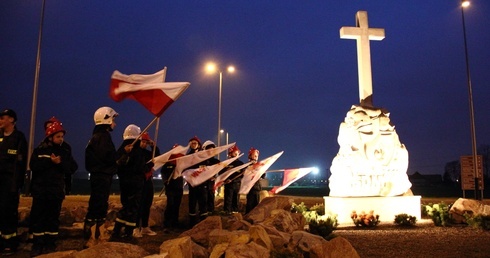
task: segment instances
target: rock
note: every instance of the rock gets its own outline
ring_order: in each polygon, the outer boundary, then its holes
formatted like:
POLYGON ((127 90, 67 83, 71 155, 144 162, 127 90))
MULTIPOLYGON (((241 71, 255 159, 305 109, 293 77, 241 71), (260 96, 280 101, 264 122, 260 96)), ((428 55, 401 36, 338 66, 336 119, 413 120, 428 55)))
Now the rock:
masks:
POLYGON ((219 258, 223 257, 223 255, 228 248, 229 244, 230 243, 226 242, 224 243, 218 244, 214 246, 209 257, 210 258, 219 258))
POLYGON ((190 236, 194 242, 206 247, 209 245, 209 235, 212 230, 217 229, 222 229, 221 217, 217 216, 210 216, 193 227, 193 228, 182 233, 179 237, 190 236))
POLYGON ((271 226, 283 232, 290 233, 296 230, 302 230, 306 221, 305 220, 303 214, 298 214, 302 217, 302 221, 299 216, 295 216, 296 220, 293 219, 293 215, 290 211, 280 210, 272 210, 270 216, 271 217, 266 218, 261 224, 267 226, 271 226))
POLYGON ((254 209, 244 216, 244 219, 252 223, 252 224, 256 224, 263 221, 270 216, 272 211, 278 209, 282 209, 288 211, 290 211, 293 200, 292 198, 279 196, 270 197, 266 198, 257 205, 254 209))
POLYGON ((270 250, 272 250, 273 246, 272 242, 269 236, 263 227, 257 226, 251 226, 249 230, 250 238, 256 243, 270 250))
POLYGON ((255 243, 255 242, 251 242, 247 244, 244 244, 230 245, 228 249, 226 250, 225 255, 226 258, 269 258, 270 256, 270 250, 262 246, 255 243))
POLYGON ((107 242, 105 243, 96 245, 96 246, 77 252, 71 254, 65 257, 74 258, 91 258, 95 257, 100 258, 141 258, 150 254, 140 246, 125 243, 115 242, 107 242))
POLYGON ((185 237, 181 237, 163 242, 161 246, 160 247, 160 254, 166 254, 168 258, 173 258, 192 257, 193 242, 189 236, 183 236, 185 237))
POLYGON ((466 221, 464 214, 467 213, 473 216, 479 216, 477 215, 486 216, 490 215, 490 205, 485 205, 483 202, 476 200, 462 198, 458 198, 454 203, 449 211, 452 216, 453 222, 458 223, 465 223, 466 221))
POLYGON ((214 248, 214 246, 224 243, 237 244, 237 243, 241 244, 245 244, 249 242, 250 242, 250 236, 249 232, 241 230, 234 231, 230 231, 221 229, 215 229, 210 232, 208 236, 209 240, 209 246, 210 248, 214 248))
POLYGON ((291 250, 296 250, 301 253, 303 252, 310 253, 312 250, 320 248, 321 250, 323 243, 327 241, 321 237, 317 235, 314 235, 304 231, 296 231, 291 234, 291 238, 288 247, 291 250))
POLYGON ((360 256, 350 243, 349 241, 342 237, 336 237, 331 240, 323 243, 320 253, 315 253, 318 257, 341 258, 359 258, 360 256))
POLYGON ((209 257, 209 253, 208 253, 207 249, 195 243, 192 243, 192 257, 195 258, 207 258, 209 257))
POLYGON ((37 256, 35 257, 42 258, 63 258, 72 257, 71 255, 75 254, 78 251, 74 250, 67 250, 69 251, 52 252, 54 253, 43 254, 39 256, 37 256))

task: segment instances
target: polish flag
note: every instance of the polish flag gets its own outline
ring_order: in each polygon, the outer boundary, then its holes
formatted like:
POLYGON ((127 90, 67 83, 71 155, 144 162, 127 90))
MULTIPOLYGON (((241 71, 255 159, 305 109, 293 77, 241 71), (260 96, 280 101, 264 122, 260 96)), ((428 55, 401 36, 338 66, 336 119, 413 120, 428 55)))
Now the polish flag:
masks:
POLYGON ((165 153, 153 158, 154 167, 154 170, 158 170, 160 168, 170 159, 171 155, 185 155, 187 152, 189 148, 189 145, 186 146, 178 145, 177 146, 173 148, 169 151, 165 153))
POLYGON ((199 185, 211 178, 227 166, 234 161, 240 157, 238 155, 237 157, 231 158, 217 164, 216 164, 209 166, 204 166, 194 169, 188 169, 183 172, 182 173, 183 178, 192 186, 194 187, 199 185))
POLYGON ((284 151, 282 151, 278 153, 261 161, 254 164, 246 169, 244 173, 244 177, 242 179, 239 194, 248 194, 248 193, 252 187, 261 177, 272 164, 282 155, 284 151))
POLYGON ((232 174, 245 168, 252 164, 252 162, 249 162, 242 165, 229 169, 224 173, 220 175, 219 174, 215 180, 214 189, 216 192, 216 189, 225 184, 225 182, 232 174))
POLYGON ((173 174, 172 178, 175 179, 182 176, 182 171, 190 167, 210 158, 232 147, 236 143, 232 143, 227 145, 196 152, 192 154, 186 155, 175 159, 176 165, 173 174))
POLYGON ((272 193, 276 194, 283 190, 296 181, 301 178, 313 171, 313 170, 317 168, 314 167, 311 167, 307 168, 286 169, 284 171, 283 181, 281 186, 276 186, 271 189, 272 193))
POLYGON ((112 99, 118 102, 126 98, 130 98, 135 100, 141 104, 155 116, 160 117, 163 113, 174 101, 178 99, 185 90, 190 86, 190 82, 164 82, 166 74, 166 66, 164 69, 154 74, 147 75, 141 74, 135 74, 127 75, 123 74, 118 71, 114 71, 111 77, 111 82, 109 94, 112 99))

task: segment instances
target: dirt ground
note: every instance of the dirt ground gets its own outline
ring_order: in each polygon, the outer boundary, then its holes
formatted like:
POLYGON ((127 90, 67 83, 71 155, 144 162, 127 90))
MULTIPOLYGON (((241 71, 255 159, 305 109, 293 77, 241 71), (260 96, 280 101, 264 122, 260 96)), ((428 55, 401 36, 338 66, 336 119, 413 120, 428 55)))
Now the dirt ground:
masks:
MULTIPOLYGON (((431 220, 423 218, 414 228, 399 228, 388 222, 384 222, 374 229, 363 229, 352 226, 339 227, 333 234, 344 237, 350 241, 361 257, 431 257, 435 256, 444 257, 490 257, 490 231, 483 231, 466 226, 442 227, 435 227, 431 220)), ((137 239, 139 245, 152 254, 158 254, 161 242, 178 237, 186 228, 164 233, 163 228, 155 227, 152 229, 157 232, 157 236, 147 236, 137 239)), ((59 235, 57 251, 76 250, 81 250, 84 243, 81 228, 70 228, 62 227, 59 235)), ((64 207, 70 208, 88 205, 88 196, 68 196, 63 203, 64 207)), ((307 207, 323 203, 323 197, 300 197, 294 196, 294 202, 298 204, 304 202, 307 207)), ((422 204, 446 202, 448 204, 452 203, 458 198, 422 198, 422 204)), ((18 252, 13 257, 29 257, 30 244, 23 242, 18 252)), ((30 206, 32 199, 28 197, 21 197, 20 207, 26 207, 30 206)), ((110 198, 110 202, 119 202, 119 196, 115 195, 110 198)), ((155 196, 154 202, 166 198, 155 196)), ((186 207, 185 198, 182 206, 186 207)), ((488 204, 490 200, 484 200, 488 204)), ((26 228, 20 229, 26 231, 26 228)))

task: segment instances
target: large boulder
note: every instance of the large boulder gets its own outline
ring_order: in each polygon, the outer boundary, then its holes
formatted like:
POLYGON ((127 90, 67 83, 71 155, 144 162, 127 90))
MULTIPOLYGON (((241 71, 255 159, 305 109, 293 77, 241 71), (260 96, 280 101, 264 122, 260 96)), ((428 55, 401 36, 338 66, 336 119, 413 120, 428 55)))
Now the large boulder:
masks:
POLYGON ((259 203, 254 209, 244 216, 244 219, 252 223, 252 224, 256 224, 263 221, 270 216, 273 210, 281 209, 283 210, 290 211, 292 204, 294 200, 292 198, 279 196, 271 197, 266 198, 259 203))
POLYGON ((183 236, 185 237, 181 237, 163 242, 161 246, 160 247, 160 254, 162 255, 166 255, 163 257, 173 258, 192 257, 193 242, 189 236, 183 236))
POLYGON ((449 212, 452 216, 453 221, 456 223, 465 223, 466 221, 464 214, 466 213, 472 216, 479 216, 477 215, 486 216, 490 216, 490 206, 483 203, 483 202, 476 200, 460 198, 451 206, 449 212))
POLYGON ((193 241, 203 246, 207 247, 209 244, 209 235, 212 230, 217 229, 222 229, 222 225, 221 218, 218 216, 210 216, 196 225, 191 229, 184 232, 178 237, 181 237, 188 236, 192 238, 193 241))
POLYGON ((66 257, 73 258, 91 258, 95 257, 100 258, 142 258, 150 254, 140 246, 125 243, 115 242, 106 242, 84 250, 70 254, 66 257))

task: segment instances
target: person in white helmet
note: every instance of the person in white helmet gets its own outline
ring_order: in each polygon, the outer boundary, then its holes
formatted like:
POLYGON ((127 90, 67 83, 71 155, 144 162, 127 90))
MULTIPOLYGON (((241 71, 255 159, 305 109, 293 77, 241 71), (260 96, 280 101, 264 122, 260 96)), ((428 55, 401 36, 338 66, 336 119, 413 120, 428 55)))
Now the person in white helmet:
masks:
POLYGON ((91 190, 88 208, 84 223, 84 238, 88 240, 84 247, 90 247, 104 241, 108 240, 109 236, 104 226, 108 208, 108 203, 113 175, 117 173, 116 154, 116 150, 110 134, 116 126, 115 119, 118 115, 116 111, 109 107, 100 107, 94 114, 94 118, 95 126, 93 130, 93 134, 85 150, 85 168, 90 174, 90 182, 91 190))
POLYGON ((145 150, 140 145, 141 129, 134 124, 130 124, 125 128, 123 135, 123 142, 117 151, 117 161, 118 169, 117 173, 119 178, 120 190, 120 196, 122 207, 117 213, 113 232, 111 238, 112 241, 130 242, 135 242, 135 238, 133 238, 133 233, 138 221, 143 188, 145 179, 145 172, 154 167, 152 162, 147 163, 145 150))

